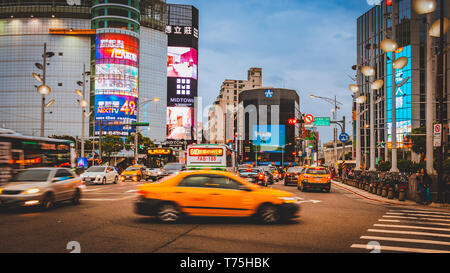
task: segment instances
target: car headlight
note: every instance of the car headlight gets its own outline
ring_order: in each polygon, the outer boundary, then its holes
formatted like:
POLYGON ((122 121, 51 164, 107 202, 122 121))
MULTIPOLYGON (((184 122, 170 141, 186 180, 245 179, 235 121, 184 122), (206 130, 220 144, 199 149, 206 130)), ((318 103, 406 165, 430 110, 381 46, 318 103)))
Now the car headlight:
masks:
POLYGON ((32 194, 39 193, 40 191, 40 189, 36 188, 33 188, 29 189, 25 191, 24 190, 24 194, 32 194))
POLYGON ((279 197, 277 198, 285 202, 286 203, 293 203, 297 202, 297 198, 295 197, 279 197))
POLYGON ((3 189, 0 188, 0 194, 2 194, 3 189))

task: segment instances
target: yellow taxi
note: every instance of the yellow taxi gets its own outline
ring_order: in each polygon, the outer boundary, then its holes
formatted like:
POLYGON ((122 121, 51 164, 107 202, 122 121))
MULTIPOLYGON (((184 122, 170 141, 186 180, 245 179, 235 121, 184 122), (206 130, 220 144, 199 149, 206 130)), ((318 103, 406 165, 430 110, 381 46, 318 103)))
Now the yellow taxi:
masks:
POLYGON ((193 216, 251 217, 255 216, 264 223, 268 224, 296 217, 300 208, 298 199, 294 194, 284 191, 259 186, 249 182, 233 173, 221 171, 206 170, 181 172, 167 177, 155 183, 140 185, 137 192, 139 196, 135 203, 135 212, 140 215, 154 216, 163 222, 174 222, 187 215, 193 216))
POLYGON ((311 189, 318 189, 323 190, 330 193, 331 185, 331 175, 325 167, 321 167, 305 166, 302 171, 298 177, 298 181, 297 188, 302 191, 305 191, 311 189))
POLYGON ((123 171, 120 177, 120 179, 122 182, 127 181, 132 181, 137 182, 141 180, 146 178, 145 175, 145 171, 146 167, 141 165, 132 165, 123 171))

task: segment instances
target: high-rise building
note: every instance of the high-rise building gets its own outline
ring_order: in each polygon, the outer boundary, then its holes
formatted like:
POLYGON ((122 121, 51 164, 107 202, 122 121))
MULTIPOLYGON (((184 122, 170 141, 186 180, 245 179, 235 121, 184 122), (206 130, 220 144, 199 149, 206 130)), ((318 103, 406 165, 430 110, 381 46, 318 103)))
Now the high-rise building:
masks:
POLYGON ((236 132, 236 119, 237 107, 239 100, 239 94, 243 91, 262 87, 262 69, 253 67, 248 70, 247 80, 238 80, 226 79, 222 84, 220 88, 220 93, 217 97, 215 102, 209 110, 208 121, 209 142, 223 144, 228 140, 233 140, 236 132), (227 113, 228 111, 228 118, 227 119, 227 113))
MULTIPOLYGON (((360 104, 360 136, 362 165, 368 169, 370 157, 370 119, 374 118, 374 124, 376 152, 375 162, 382 160, 389 160, 391 156, 392 138, 391 134, 392 122, 392 54, 383 52, 379 43, 392 34, 392 12, 393 6, 387 6, 385 0, 379 5, 375 6, 357 19, 357 58, 356 69, 357 83, 360 87, 360 95, 366 97, 365 103, 360 104), (376 69, 374 79, 380 79, 384 81, 384 85, 381 89, 374 91, 370 90, 371 78, 364 76, 361 71, 362 66, 372 66, 376 69), (374 116, 370 116, 371 92, 374 92, 374 116), (374 54, 373 65, 371 61, 372 50, 374 54)), ((394 58, 404 57, 408 58, 408 65, 402 69, 396 69, 395 80, 397 85, 404 84, 396 89, 396 137, 399 154, 406 159, 418 160, 418 156, 411 151, 411 143, 406 136, 410 135, 414 128, 425 126, 426 92, 426 58, 427 36, 426 15, 418 15, 413 11, 410 0, 392 1, 398 11, 398 20, 394 22, 396 35, 395 40, 399 45, 394 58)), ((445 124, 448 124, 449 116, 447 91, 444 89, 444 116, 445 124)), ((439 9, 432 14, 433 22, 439 18, 439 9)), ((354 124, 354 137, 356 142, 356 112, 353 116, 354 124)), ((447 0, 446 16, 450 15, 450 5, 447 0)), ((435 68, 433 69, 434 76, 428 80, 436 82, 435 68)), ((436 55, 433 55, 433 68, 435 65, 436 55)), ((448 65, 444 68, 448 75, 448 65)), ((433 37, 435 46, 438 40, 433 37)), ((352 109, 356 110, 356 101, 352 109)), ((436 114, 436 103, 433 108, 436 114)), ((449 82, 447 78, 447 86, 449 82)))
MULTIPOLYGON (((36 86, 42 84, 33 79, 32 72, 43 76, 42 68, 44 45, 46 43, 46 50, 55 54, 47 60, 45 83, 51 88, 51 93, 45 96, 46 101, 56 100, 51 106, 45 109, 45 136, 54 135, 62 135, 81 136, 82 109, 77 102, 81 98, 75 93, 76 89, 82 90, 83 66, 90 73, 85 84, 85 96, 90 105, 85 114, 92 112, 90 119, 86 119, 85 132, 93 133, 93 121, 101 119, 112 121, 133 121, 139 116, 139 121, 149 121, 150 129, 141 132, 153 140, 161 141, 166 138, 164 133, 166 108, 165 104, 145 103, 137 114, 137 104, 153 98, 165 101, 167 92, 166 64, 167 56, 167 37, 165 30, 166 0, 83 0, 77 1, 55 0, 1 0, 0 5, 0 75, 2 82, 0 86, 0 125, 24 134, 40 136, 41 95, 36 92, 36 86)), ((129 130, 123 128, 105 127, 104 133, 122 135, 129 130)))

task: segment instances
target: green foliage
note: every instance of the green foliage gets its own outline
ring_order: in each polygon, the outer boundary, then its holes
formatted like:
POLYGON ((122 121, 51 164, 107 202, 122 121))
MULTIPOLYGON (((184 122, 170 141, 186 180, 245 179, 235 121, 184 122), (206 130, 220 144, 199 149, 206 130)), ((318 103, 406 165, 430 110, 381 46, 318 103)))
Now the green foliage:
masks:
POLYGON ((407 135, 406 137, 408 141, 411 141, 412 145, 411 150, 416 153, 420 155, 422 159, 423 157, 426 152, 426 136, 423 134, 426 134, 426 126, 416 128, 412 129, 412 135, 407 135))
MULTIPOLYGON (((140 133, 138 133, 139 152, 145 151, 150 148, 155 147, 154 143, 153 142, 150 138, 144 136, 140 133)), ((135 137, 134 135, 129 135, 125 140, 125 149, 128 150, 133 150, 134 145, 135 137)))
POLYGON ((108 161, 110 160, 112 154, 115 153, 119 152, 124 148, 124 144, 122 138, 119 136, 114 136, 106 135, 108 136, 103 136, 102 141, 102 153, 106 154, 108 161))
POLYGON ((391 162, 387 161, 380 161, 378 165, 377 166, 378 171, 383 171, 381 172, 389 171, 391 168, 391 162))

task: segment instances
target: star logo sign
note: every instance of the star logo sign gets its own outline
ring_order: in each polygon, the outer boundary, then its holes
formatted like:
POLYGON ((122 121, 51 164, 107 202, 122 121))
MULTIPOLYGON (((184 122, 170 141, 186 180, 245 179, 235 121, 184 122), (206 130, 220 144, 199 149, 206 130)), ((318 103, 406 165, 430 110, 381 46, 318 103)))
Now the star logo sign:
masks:
POLYGON ((265 95, 268 99, 269 98, 273 97, 273 91, 271 90, 267 90, 265 91, 265 95))

